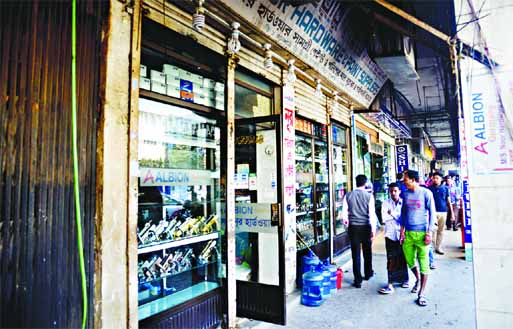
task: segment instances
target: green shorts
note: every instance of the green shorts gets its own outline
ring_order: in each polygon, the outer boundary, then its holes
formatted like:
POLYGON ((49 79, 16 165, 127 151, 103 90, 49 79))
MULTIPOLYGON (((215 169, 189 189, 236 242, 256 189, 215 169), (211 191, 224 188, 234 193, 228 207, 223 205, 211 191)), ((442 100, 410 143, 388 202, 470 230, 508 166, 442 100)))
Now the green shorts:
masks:
POLYGON ((409 268, 416 267, 416 259, 418 253, 418 258, 420 270, 420 273, 425 274, 429 273, 429 246, 424 243, 426 232, 410 231, 405 231, 405 239, 402 246, 405 257, 406 262, 409 268))

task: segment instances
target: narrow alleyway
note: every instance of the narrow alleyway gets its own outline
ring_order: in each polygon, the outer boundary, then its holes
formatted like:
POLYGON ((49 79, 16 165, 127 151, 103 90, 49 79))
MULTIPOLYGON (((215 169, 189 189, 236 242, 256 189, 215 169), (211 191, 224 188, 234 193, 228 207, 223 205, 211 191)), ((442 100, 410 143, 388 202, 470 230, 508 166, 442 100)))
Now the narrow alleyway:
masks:
MULTIPOLYGON (((376 291, 386 283, 386 259, 384 247, 384 240, 382 232, 377 238, 373 250, 373 262, 376 276, 369 281, 365 281, 361 289, 357 289, 351 286, 353 278, 351 265, 346 266, 344 275, 343 288, 333 295, 320 307, 307 307, 300 304, 299 295, 291 295, 287 310, 288 318, 287 328, 405 328, 431 328, 435 329, 448 328, 475 328, 475 315, 472 264, 464 260, 463 252, 459 247, 461 243, 461 233, 445 230, 445 256, 435 255, 437 268, 431 271, 427 290, 428 306, 424 308, 415 305, 416 294, 410 293, 410 289, 404 289, 397 286, 394 295, 381 295, 376 291)), ((241 328, 284 328, 281 326, 273 325, 256 321, 246 321, 241 324, 241 328)), ((415 281, 410 275, 410 285, 415 281)))

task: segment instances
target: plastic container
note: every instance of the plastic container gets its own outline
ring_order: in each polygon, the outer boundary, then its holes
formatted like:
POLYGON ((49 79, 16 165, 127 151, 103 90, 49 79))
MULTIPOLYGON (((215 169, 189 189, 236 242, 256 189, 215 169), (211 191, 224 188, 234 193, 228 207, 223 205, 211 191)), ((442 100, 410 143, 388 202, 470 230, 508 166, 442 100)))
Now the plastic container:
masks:
POLYGON ((303 284, 302 291, 301 304, 308 306, 318 306, 322 304, 324 300, 322 292, 324 279, 322 273, 314 271, 314 267, 312 266, 310 271, 307 272, 302 275, 302 282, 303 284))
POLYGON ((298 276, 297 284, 300 289, 302 286, 302 280, 298 279, 304 274, 310 271, 311 267, 317 268, 318 264, 320 264, 320 261, 318 257, 310 250, 306 256, 305 254, 302 258, 302 263, 301 272, 298 276))
POLYGON ((330 272, 330 289, 331 293, 335 293, 337 289, 337 267, 334 265, 330 264, 329 259, 327 259, 324 263, 325 268, 330 272))
POLYGON ((318 270, 322 272, 323 280, 322 288, 322 292, 323 298, 327 298, 331 296, 331 274, 327 267, 325 266, 321 263, 318 267, 318 270))
POLYGON ((309 251, 308 255, 303 256, 303 263, 302 270, 302 274, 309 272, 312 266, 315 268, 320 264, 320 261, 318 257, 311 251, 309 251))

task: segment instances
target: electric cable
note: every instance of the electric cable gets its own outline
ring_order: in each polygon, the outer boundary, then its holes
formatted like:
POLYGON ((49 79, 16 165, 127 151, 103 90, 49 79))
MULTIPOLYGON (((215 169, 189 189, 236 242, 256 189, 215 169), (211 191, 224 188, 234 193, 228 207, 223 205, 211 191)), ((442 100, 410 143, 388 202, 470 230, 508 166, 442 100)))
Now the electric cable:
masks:
POLYGON ((72 39, 71 84, 72 130, 72 146, 73 168, 73 177, 75 212, 75 216, 77 231, 77 244, 78 248, 80 272, 81 278, 83 311, 82 322, 82 329, 85 328, 87 320, 87 307, 88 301, 87 294, 86 277, 84 259, 84 255, 82 235, 82 226, 80 206, 79 181, 78 164, 77 126, 77 116, 76 95, 77 91, 76 84, 76 0, 72 0, 72 39))

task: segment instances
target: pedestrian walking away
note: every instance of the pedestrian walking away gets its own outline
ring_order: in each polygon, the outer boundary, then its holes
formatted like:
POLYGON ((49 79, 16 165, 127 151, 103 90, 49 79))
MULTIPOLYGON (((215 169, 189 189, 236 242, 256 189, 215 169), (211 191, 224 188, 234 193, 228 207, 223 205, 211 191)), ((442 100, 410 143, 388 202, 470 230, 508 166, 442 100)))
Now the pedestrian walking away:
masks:
POLYGON ((393 283, 400 283, 402 288, 409 288, 408 270, 402 247, 399 242, 400 238, 400 220, 402 204, 402 200, 400 197, 400 191, 399 186, 395 183, 391 183, 389 186, 389 192, 390 198, 382 203, 381 213, 385 228, 385 243, 387 258, 388 285, 378 290, 382 294, 390 294, 394 292, 393 283))
POLYGON ((363 280, 369 280, 374 274, 372 263, 372 241, 375 234, 377 223, 377 217, 375 211, 375 203, 373 195, 366 191, 365 186, 368 178, 364 175, 357 175, 356 180, 357 188, 345 196, 343 202, 342 219, 346 225, 349 225, 348 229, 353 263, 354 285, 356 288, 360 288, 363 280), (361 273, 361 261, 360 250, 363 250, 364 266, 364 275, 363 279, 361 273))
POLYGON ((434 232, 433 240, 435 252, 442 255, 445 253, 442 247, 443 239, 444 232, 447 218, 447 214, 449 211, 450 216, 453 217, 451 203, 448 186, 442 184, 442 175, 438 172, 434 172, 432 180, 432 184, 429 188, 433 195, 436 211, 436 219, 435 226, 438 226, 434 232))
POLYGON ((429 272, 429 246, 431 242, 436 210, 434 205, 432 193, 428 190, 419 186, 418 181, 419 177, 417 172, 413 170, 407 170, 404 176, 404 180, 407 190, 403 196, 403 202, 401 210, 401 224, 400 241, 403 246, 403 250, 407 264, 416 278, 416 281, 411 293, 418 293, 418 297, 416 301, 419 306, 426 306, 427 304, 425 293, 429 272), (420 274, 416 264, 416 259, 418 259, 420 274))

